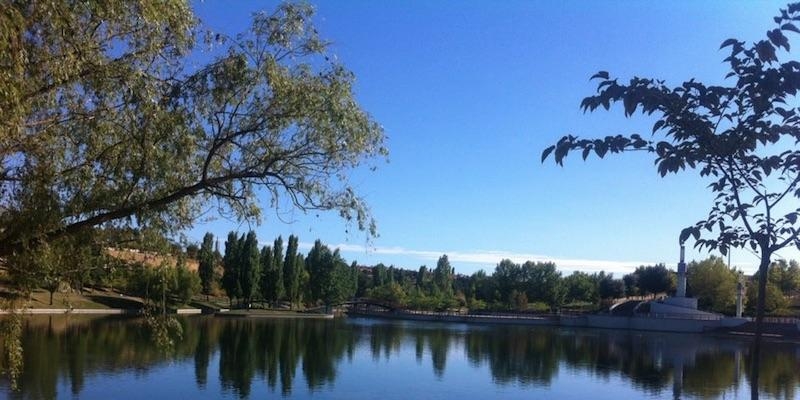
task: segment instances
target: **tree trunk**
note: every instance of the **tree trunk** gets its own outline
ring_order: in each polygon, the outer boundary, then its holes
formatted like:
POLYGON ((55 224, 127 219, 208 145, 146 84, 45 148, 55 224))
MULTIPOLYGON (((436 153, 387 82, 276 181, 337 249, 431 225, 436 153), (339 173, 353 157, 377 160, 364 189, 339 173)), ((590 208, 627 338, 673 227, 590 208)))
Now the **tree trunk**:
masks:
POLYGON ((756 331, 755 338, 757 343, 760 342, 763 328, 763 319, 765 310, 766 290, 771 254, 762 251, 762 257, 760 262, 759 271, 758 292, 756 308, 756 331))
POLYGON ((759 379, 761 343, 763 331, 763 321, 765 309, 766 291, 771 255, 769 251, 762 251, 762 255, 759 267, 759 272, 758 291, 756 309, 756 319, 755 336, 753 345, 753 349, 751 369, 751 399, 758 399, 758 389, 759 379))
POLYGON ((53 300, 54 290, 51 290, 50 293, 49 301, 49 305, 53 305, 53 300))

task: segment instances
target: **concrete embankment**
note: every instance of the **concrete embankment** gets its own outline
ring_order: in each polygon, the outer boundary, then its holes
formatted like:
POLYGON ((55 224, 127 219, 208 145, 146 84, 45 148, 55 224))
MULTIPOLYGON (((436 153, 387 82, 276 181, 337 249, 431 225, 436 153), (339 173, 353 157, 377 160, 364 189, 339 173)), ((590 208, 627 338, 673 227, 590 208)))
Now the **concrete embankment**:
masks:
POLYGON ((284 311, 241 310, 231 310, 223 309, 213 315, 223 317, 257 318, 291 319, 333 319, 335 315, 331 314, 311 313, 284 311))
POLYGON ((550 316, 522 316, 500 315, 457 314, 428 312, 399 311, 397 312, 348 312, 347 315, 407 320, 426 321, 434 321, 456 323, 473 323, 496 324, 533 325, 558 325, 558 317, 550 316))
MULTIPOLYGON (((399 311, 393 312, 349 312, 347 315, 407 320, 424 321, 434 321, 458 323, 501 324, 554 326, 559 326, 608 329, 686 333, 703 333, 710 332, 721 333, 737 330, 734 328, 750 323, 748 319, 740 318, 699 319, 662 316, 618 316, 598 314, 572 315, 533 316, 517 315, 486 315, 399 311)), ((795 324, 780 324, 780 327, 771 336, 775 337, 779 336, 786 339, 800 339, 800 328, 795 324)))

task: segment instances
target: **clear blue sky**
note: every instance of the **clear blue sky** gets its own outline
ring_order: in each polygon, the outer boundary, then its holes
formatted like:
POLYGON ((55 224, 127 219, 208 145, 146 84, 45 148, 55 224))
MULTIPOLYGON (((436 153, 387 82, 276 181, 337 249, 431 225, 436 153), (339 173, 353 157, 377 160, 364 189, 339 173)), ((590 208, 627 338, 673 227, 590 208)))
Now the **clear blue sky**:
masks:
MULTIPOLYGON (((783 3, 760 1, 680 1, 658 2, 610 1, 317 1, 315 22, 322 37, 334 41, 330 51, 357 76, 356 94, 361 106, 386 128, 390 157, 375 172, 355 171, 353 180, 359 193, 367 199, 378 222, 379 237, 367 244, 366 235, 348 226, 333 213, 265 212, 262 225, 251 227, 222 219, 201 223, 187 233, 188 239, 199 242, 206 230, 224 238, 228 231, 255 229, 261 242, 295 233, 306 246, 318 238, 332 247, 340 247, 345 258, 368 266, 380 262, 410 269, 435 265, 438 256, 447 253, 457 272, 469 274, 481 268, 490 273, 501 259, 555 261, 562 272, 610 270, 620 276, 640 264, 663 262, 673 269, 678 257, 679 230, 705 217, 712 201, 706 183, 693 172, 659 178, 648 155, 625 155, 604 160, 569 158, 564 167, 539 162, 541 151, 564 135, 595 136, 620 133, 649 133, 653 120, 640 116, 625 120, 620 108, 584 115, 578 107, 582 98, 593 93, 596 85, 587 79, 599 69, 626 80, 634 75, 664 79, 675 86, 692 77, 708 83, 723 84, 725 53, 716 49, 730 36, 751 42, 762 38, 783 3)), ((233 33, 247 28, 251 12, 276 8, 273 1, 206 2, 192 4, 204 23, 215 30, 233 33)), ((732 264, 752 273, 758 258, 742 249, 733 252, 732 264)), ((704 259, 708 254, 689 250, 689 259, 704 259)), ((800 259, 797 251, 782 251, 781 257, 800 259)))

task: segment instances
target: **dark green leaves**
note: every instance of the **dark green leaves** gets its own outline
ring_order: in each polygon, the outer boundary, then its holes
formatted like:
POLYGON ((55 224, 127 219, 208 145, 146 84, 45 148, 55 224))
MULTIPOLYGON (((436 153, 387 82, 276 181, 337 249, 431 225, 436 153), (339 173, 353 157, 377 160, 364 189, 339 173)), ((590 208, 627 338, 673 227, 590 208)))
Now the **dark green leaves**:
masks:
POLYGON ((720 49, 722 49, 726 47, 735 45, 735 44, 739 43, 739 41, 735 39, 731 38, 724 41, 719 48, 720 49))
POLYGON ((781 29, 783 30, 794 31, 792 32, 800 33, 800 31, 795 25, 790 23, 787 23, 783 25, 782 24, 781 29))
POLYGON ((762 40, 756 44, 755 49, 757 53, 760 60, 765 63, 770 63, 778 60, 775 53, 775 48, 772 44, 767 41, 762 40))
MULTIPOLYGON (((11 80, 0 79, 0 108, 4 112, 0 132, 4 147, 25 150, 0 153, 0 203, 19 209, 0 213, 0 258, 21 249, 27 237, 55 240, 101 224, 148 226, 174 232, 188 227, 212 199, 227 216, 257 222, 262 206, 284 204, 306 210, 334 210, 372 236, 377 233, 368 209, 346 182, 350 170, 385 155, 383 129, 359 105, 352 92, 354 74, 330 58, 311 21, 314 8, 305 4, 283 4, 273 13, 255 15, 252 27, 232 38, 210 39, 221 47, 205 65, 187 57, 195 37, 203 35, 187 2, 109 2, 98 8, 87 2, 56 0, 30 6, 25 2, 11 2, 9 12, 22 18, 18 26, 20 58, 10 65, 19 76, 11 80), (35 165, 41 170, 32 175, 8 165, 35 165), (3 94, 17 93, 10 103, 3 94)), ((0 22, 0 38, 9 28, 0 22)))
POLYGON ((589 139, 580 139, 574 136, 564 136, 556 145, 546 148, 542 153, 541 160, 543 163, 552 152, 555 160, 558 165, 563 165, 563 160, 571 151, 580 149, 584 160, 593 152, 600 158, 604 158, 607 153, 619 153, 625 151, 642 150, 653 151, 650 142, 643 140, 639 134, 634 134, 629 137, 621 136, 623 135, 608 136, 603 139, 587 140, 589 139))
POLYGON ((554 145, 552 146, 550 146, 543 151, 541 157, 541 162, 543 163, 551 152, 555 149, 556 146, 554 145))
POLYGON ((774 29, 767 32, 767 36, 772 44, 777 47, 783 47, 786 51, 790 51, 790 46, 787 38, 783 34, 780 29, 774 29))
POLYGON ((655 133, 665 125, 666 121, 662 119, 660 120, 658 120, 653 126, 652 132, 655 133))

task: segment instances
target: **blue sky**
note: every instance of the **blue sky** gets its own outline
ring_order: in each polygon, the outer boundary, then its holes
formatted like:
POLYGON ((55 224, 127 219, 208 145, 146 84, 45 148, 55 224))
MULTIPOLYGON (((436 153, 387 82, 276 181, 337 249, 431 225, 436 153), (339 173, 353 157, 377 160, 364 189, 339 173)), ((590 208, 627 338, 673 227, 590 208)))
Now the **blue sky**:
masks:
MULTIPOLYGON (((602 1, 317 1, 315 23, 322 37, 332 41, 331 52, 357 76, 355 93, 361 105, 386 129, 389 163, 379 162, 377 172, 354 171, 352 182, 369 203, 376 218, 380 236, 367 242, 366 235, 348 226, 334 214, 266 210, 260 227, 220 219, 200 223, 186 234, 190 241, 199 241, 207 230, 224 238, 228 231, 255 229, 262 242, 294 233, 307 248, 317 238, 333 247, 339 247, 346 259, 368 265, 380 262, 410 269, 434 265, 439 255, 447 253, 456 272, 469 274, 481 268, 491 272, 500 259, 555 261, 561 270, 610 271, 619 276, 640 264, 662 262, 673 268, 678 258, 677 239, 681 229, 705 217, 713 199, 703 181, 692 171, 660 179, 648 154, 628 155, 601 160, 570 157, 563 167, 539 162, 541 151, 567 133, 590 137, 621 133, 649 133, 654 120, 638 115, 626 120, 620 108, 584 115, 579 108, 581 99, 595 92, 595 84, 587 79, 600 69, 626 80, 634 76, 660 78, 675 86, 692 77, 708 83, 722 84, 726 71, 719 45, 730 36, 751 42, 763 37, 779 7, 786 6, 781 2, 683 1, 658 2, 602 1)), ((232 34, 246 28, 252 11, 275 9, 276 1, 202 2, 193 3, 196 11, 207 27, 232 34)), ((755 270, 757 257, 744 250, 733 251, 732 264, 749 272, 755 270)), ((703 259, 709 254, 689 249, 688 259, 703 259)), ((784 251, 779 256, 800 259, 797 251, 784 251)))

